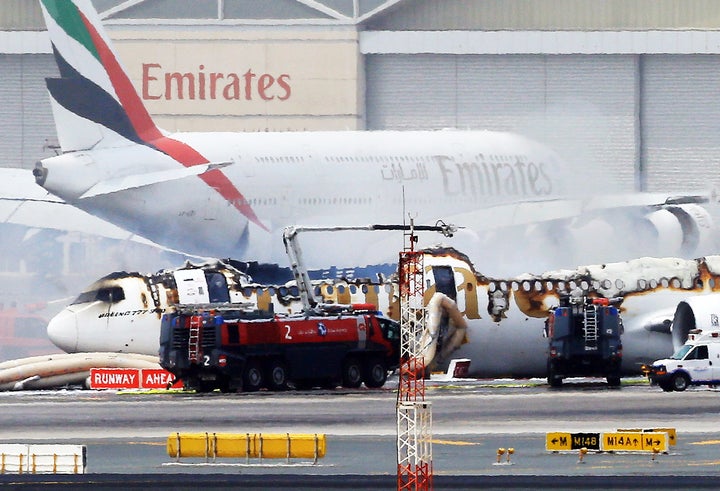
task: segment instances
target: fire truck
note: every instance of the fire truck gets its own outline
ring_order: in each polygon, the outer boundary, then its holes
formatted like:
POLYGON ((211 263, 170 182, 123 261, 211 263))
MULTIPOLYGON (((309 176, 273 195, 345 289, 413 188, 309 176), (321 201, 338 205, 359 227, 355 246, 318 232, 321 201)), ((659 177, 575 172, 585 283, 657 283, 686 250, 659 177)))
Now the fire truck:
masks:
POLYGON ((545 334, 549 339, 548 357, 547 361, 548 373, 547 377, 550 387, 560 387, 564 377, 585 376, 606 376, 609 386, 619 386, 621 379, 622 348, 621 337, 623 330, 622 321, 617 308, 613 304, 622 299, 589 298, 584 296, 567 296, 560 297, 560 306, 552 310, 546 322, 545 334))
MULTIPOLYGON (((407 225, 369 225, 365 226, 314 227, 298 226, 285 227, 283 239, 302 305, 302 313, 279 315, 247 305, 229 303, 202 305, 177 305, 172 312, 165 314, 161 323, 160 364, 188 387, 203 393, 218 388, 222 391, 256 391, 260 389, 283 390, 291 386, 300 389, 319 387, 333 388, 339 385, 354 389, 364 383, 366 387, 375 388, 384 386, 388 371, 398 368, 400 353, 400 323, 381 315, 373 304, 347 305, 321 303, 314 295, 314 288, 302 260, 302 250, 297 239, 300 232, 327 232, 355 230, 408 230, 407 225)), ((457 227, 439 221, 435 226, 415 226, 414 230, 437 231, 451 237, 457 227)))
POLYGON ((298 389, 317 387, 333 388, 338 385, 357 389, 362 383, 371 388, 381 387, 385 383, 388 371, 398 367, 400 332, 398 323, 379 314, 372 305, 334 306, 316 310, 313 315, 278 315, 243 304, 208 304, 204 305, 180 305, 162 318, 160 344, 160 364, 187 387, 202 393, 218 389, 224 392, 246 391, 250 392, 265 388, 276 392, 293 386, 298 389))

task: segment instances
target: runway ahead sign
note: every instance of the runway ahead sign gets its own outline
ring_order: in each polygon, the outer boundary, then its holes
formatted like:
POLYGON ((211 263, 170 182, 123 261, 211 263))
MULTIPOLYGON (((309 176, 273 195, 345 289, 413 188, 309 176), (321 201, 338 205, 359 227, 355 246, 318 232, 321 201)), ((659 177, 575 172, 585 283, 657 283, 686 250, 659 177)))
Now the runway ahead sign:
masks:
MULTIPOLYGON (((166 389, 170 383, 174 381, 174 376, 170 373, 162 369, 109 368, 94 368, 90 370, 90 388, 99 390, 106 389, 166 389)), ((171 388, 182 388, 182 382, 176 382, 171 388)))

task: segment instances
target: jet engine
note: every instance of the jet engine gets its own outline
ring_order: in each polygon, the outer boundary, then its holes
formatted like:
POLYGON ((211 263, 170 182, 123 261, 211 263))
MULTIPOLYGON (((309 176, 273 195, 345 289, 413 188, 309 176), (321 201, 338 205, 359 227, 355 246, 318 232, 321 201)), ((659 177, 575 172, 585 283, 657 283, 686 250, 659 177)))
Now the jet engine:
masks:
POLYGON ((671 329, 673 345, 676 350, 687 341, 689 331, 693 329, 712 330, 720 329, 720 293, 692 297, 680 302, 676 308, 671 329))
POLYGON ((709 212, 699 204, 690 204, 666 205, 648 212, 614 210, 588 220, 579 219, 563 232, 558 232, 561 239, 554 242, 559 243, 565 240, 574 247, 576 263, 588 262, 583 255, 583 251, 594 251, 602 244, 600 257, 605 261, 617 261, 629 254, 640 256, 679 256, 687 258, 703 255, 709 253, 714 242, 713 221, 709 212))
POLYGON ((695 255, 700 251, 701 255, 706 246, 712 244, 712 231, 713 221, 709 212, 701 206, 692 204, 667 205, 647 215, 646 219, 656 232, 659 249, 663 251, 670 245, 676 254, 680 254, 684 256, 695 255))

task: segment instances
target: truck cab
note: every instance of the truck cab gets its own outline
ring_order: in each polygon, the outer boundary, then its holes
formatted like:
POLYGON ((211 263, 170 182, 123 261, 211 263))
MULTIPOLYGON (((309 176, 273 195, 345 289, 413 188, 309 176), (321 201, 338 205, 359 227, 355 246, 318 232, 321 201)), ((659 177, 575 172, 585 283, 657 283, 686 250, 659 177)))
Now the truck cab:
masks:
POLYGON ((649 370, 648 376, 653 384, 657 384, 665 391, 684 391, 689 385, 715 385, 720 384, 720 330, 707 332, 697 329, 690 332, 687 343, 682 346, 669 358, 654 361, 649 370))

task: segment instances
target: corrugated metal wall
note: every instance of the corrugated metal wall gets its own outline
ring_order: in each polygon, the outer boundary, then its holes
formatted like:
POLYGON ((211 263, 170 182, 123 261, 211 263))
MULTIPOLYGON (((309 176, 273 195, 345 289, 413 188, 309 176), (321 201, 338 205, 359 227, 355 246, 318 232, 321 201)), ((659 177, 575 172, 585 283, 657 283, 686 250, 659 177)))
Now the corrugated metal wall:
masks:
POLYGON ((643 56, 642 69, 642 139, 647 170, 647 187, 649 191, 661 190, 670 188, 685 189, 720 184, 720 94, 718 90, 720 83, 720 55, 674 56, 643 56))
POLYGON ((367 124, 369 129, 433 129, 444 128, 507 130, 527 135, 547 144, 556 150, 582 174, 591 179, 605 178, 618 191, 632 190, 635 186, 635 164, 637 160, 636 56, 469 55, 371 55, 367 58, 367 124))
POLYGON ((720 3, 716 0, 415 0, 410 2, 404 2, 387 14, 369 21, 367 27, 373 30, 444 30, 449 29, 474 30, 626 30, 702 28, 714 29, 720 27, 720 3))
POLYGON ((10 31, 19 30, 45 30, 45 26, 40 9, 38 0, 2 0, 0 7, 0 30, 10 31))
POLYGON ((3 116, 0 120, 0 155, 2 159, 0 166, 31 168, 38 159, 53 154, 42 147, 48 139, 51 143, 57 141, 50 105, 44 82, 46 77, 57 76, 57 71, 51 55, 0 55, 0 71, 3 75, 0 79, 0 106, 3 116))

